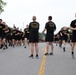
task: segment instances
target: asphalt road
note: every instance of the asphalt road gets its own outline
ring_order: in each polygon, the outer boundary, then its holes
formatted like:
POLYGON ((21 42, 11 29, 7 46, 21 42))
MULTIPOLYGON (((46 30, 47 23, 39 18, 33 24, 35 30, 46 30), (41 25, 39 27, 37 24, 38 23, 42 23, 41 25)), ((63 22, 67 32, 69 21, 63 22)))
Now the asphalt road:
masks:
MULTIPOLYGON (((36 55, 34 51, 34 58, 32 59, 33 58, 29 58, 30 52, 30 48, 28 45, 27 48, 22 47, 24 46, 12 48, 10 46, 8 49, 4 50, 0 49, 0 75, 76 75, 76 59, 72 59, 71 54, 71 48, 69 44, 66 45, 66 52, 63 52, 62 48, 59 48, 59 46, 55 46, 55 43, 54 46, 54 54, 53 56, 49 55, 50 56, 45 56, 44 53, 46 49, 45 48, 45 43, 39 43, 39 58, 38 60, 35 56, 36 55)), ((76 56, 76 47, 75 49, 75 58, 76 56)), ((50 53, 50 48, 49 51, 50 53)))

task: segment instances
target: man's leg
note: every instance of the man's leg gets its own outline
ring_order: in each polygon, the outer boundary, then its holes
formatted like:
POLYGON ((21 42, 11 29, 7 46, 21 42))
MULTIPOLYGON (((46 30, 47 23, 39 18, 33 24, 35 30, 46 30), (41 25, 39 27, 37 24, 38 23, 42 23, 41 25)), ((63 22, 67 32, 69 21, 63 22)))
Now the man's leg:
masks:
POLYGON ((48 55, 49 46, 49 42, 46 42, 46 51, 45 55, 48 55))
POLYGON ((62 42, 63 51, 65 52, 65 47, 66 43, 64 39, 62 42))
POLYGON ((54 47, 53 42, 50 43, 51 47, 51 50, 50 55, 53 55, 53 51, 54 47))
POLYGON ((75 43, 72 43, 72 48, 71 52, 73 59, 74 57, 74 51, 75 43))
POLYGON ((31 55, 28 57, 33 57, 34 51, 34 43, 30 43, 31 55))
POLYGON ((36 57, 38 57, 39 48, 38 47, 38 43, 35 43, 35 47, 36 53, 36 57))

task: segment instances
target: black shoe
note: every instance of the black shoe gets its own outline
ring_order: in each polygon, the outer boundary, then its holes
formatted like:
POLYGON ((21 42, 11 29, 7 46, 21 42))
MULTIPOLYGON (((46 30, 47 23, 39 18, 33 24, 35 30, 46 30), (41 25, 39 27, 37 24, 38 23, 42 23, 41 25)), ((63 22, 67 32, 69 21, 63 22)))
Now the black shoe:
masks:
POLYGON ((33 58, 33 55, 28 56, 31 58, 33 58))
POLYGON ((50 55, 47 53, 43 54, 46 55, 50 55))
POLYGON ((8 49, 8 47, 9 46, 5 45, 6 49, 8 49))
POLYGON ((53 53, 48 54, 51 55, 53 55, 53 53))
POLYGON ((14 47, 16 46, 12 45, 14 49, 14 47))
POLYGON ((26 47, 27 46, 23 47, 26 48, 26 47))
POLYGON ((63 47, 63 51, 65 52, 65 47, 63 47))
POLYGON ((4 48, 3 47, 2 43, 0 49, 4 48))
POLYGON ((75 57, 74 56, 74 52, 71 53, 72 55, 73 60, 75 57))
POLYGON ((62 48, 62 44, 59 44, 59 47, 62 48))
POLYGON ((8 49, 8 47, 5 48, 8 49))
POLYGON ((37 54, 36 56, 37 60, 39 57, 37 54))
POLYGON ((4 51, 6 48, 3 48, 4 51))
POLYGON ((1 47, 0 47, 1 50, 3 48, 1 47))

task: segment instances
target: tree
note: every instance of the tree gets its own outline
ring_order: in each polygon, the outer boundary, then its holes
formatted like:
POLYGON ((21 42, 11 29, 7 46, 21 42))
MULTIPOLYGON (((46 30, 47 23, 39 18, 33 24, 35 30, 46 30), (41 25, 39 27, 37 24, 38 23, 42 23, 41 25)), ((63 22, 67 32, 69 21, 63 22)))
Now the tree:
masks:
POLYGON ((39 40, 41 41, 45 41, 45 33, 39 33, 39 40))
POLYGON ((1 0, 0 1, 0 15, 4 10, 4 6, 6 6, 6 2, 5 2, 1 0))

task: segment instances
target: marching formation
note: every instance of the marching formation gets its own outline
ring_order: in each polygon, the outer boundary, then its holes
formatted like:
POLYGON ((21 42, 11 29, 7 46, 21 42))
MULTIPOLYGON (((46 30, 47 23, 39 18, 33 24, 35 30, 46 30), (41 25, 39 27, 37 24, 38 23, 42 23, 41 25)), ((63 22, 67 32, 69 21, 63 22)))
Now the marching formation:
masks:
MULTIPOLYGON (((14 48, 16 46, 22 46, 23 44, 24 48, 27 48, 27 45, 30 45, 30 50, 31 50, 30 54, 31 53, 29 57, 32 58, 34 57, 34 48, 36 52, 36 58, 39 58, 38 51, 39 53, 39 46, 38 48, 39 38, 39 33, 40 23, 36 21, 36 16, 33 16, 32 18, 32 22, 30 22, 28 26, 27 24, 26 27, 23 32, 22 29, 20 29, 14 25, 13 24, 13 28, 10 28, 6 23, 1 20, 3 19, 0 19, 0 49, 4 49, 2 50, 8 49, 9 45, 10 46, 14 48)), ((57 34, 54 34, 55 30, 56 32, 56 25, 52 20, 52 16, 49 16, 48 18, 48 22, 45 23, 45 26, 42 32, 43 35, 46 30, 45 40, 46 46, 46 53, 43 55, 53 55, 54 45, 55 42, 57 47, 58 44, 60 48, 61 46, 63 50, 64 53, 66 50, 66 44, 69 38, 69 42, 71 46, 71 53, 73 60, 74 58, 74 49, 76 41, 76 35, 75 37, 76 33, 76 19, 72 21, 71 22, 69 26, 69 28, 71 32, 69 35, 69 33, 66 26, 65 26, 62 28, 61 29, 57 34), (51 50, 49 54, 49 46, 51 46, 51 50)))

